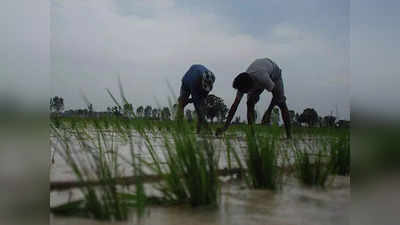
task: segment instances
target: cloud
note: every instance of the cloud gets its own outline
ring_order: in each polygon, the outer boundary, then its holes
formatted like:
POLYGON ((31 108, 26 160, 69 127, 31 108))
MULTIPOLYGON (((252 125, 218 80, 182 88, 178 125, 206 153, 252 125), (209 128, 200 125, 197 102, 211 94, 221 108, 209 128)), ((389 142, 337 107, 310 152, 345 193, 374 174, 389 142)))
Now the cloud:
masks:
MULTIPOLYGON (((245 69, 257 57, 272 57, 283 69, 290 106, 300 111, 306 103, 317 107, 326 101, 341 101, 345 105, 347 100, 335 99, 336 87, 326 89, 327 97, 307 93, 303 90, 312 89, 317 90, 322 86, 315 82, 316 87, 310 86, 315 81, 329 83, 333 80, 327 77, 346 76, 346 48, 340 43, 327 39, 316 31, 304 29, 289 23, 282 22, 274 25, 262 35, 257 36, 242 31, 238 25, 228 18, 211 12, 180 7, 175 1, 164 0, 154 1, 138 1, 78 0, 60 1, 52 0, 51 44, 53 93, 64 96, 69 107, 85 106, 76 90, 83 89, 99 111, 112 103, 106 95, 104 88, 110 88, 114 93, 118 93, 117 82, 117 75, 121 76, 126 94, 135 105, 154 104, 155 97, 164 105, 167 101, 165 96, 170 94, 167 85, 167 79, 178 93, 181 78, 191 64, 200 63, 210 68, 217 77, 214 93, 224 98, 227 104, 232 104, 234 91, 231 87, 233 76, 245 69)), ((264 98, 258 107, 263 108, 269 99, 264 98)), ((330 109, 322 107, 321 111, 328 113, 330 109)), ((343 89, 347 89, 341 83, 337 83, 343 89)), ((245 108, 241 107, 242 115, 245 108)))

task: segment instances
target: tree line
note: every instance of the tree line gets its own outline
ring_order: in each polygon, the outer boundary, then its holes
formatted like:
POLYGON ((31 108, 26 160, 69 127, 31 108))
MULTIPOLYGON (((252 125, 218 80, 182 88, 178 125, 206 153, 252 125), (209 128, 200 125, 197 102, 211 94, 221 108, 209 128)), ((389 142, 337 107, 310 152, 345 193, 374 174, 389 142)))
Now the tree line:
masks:
MULTIPOLYGON (((124 116, 130 118, 140 118, 158 120, 170 120, 174 119, 177 109, 177 103, 171 107, 157 107, 153 108, 151 105, 143 106, 138 106, 135 111, 132 104, 126 103, 121 106, 111 106, 106 108, 106 111, 100 112, 94 112, 92 104, 88 104, 87 108, 64 111, 64 99, 58 95, 50 99, 50 111, 52 115, 67 116, 79 116, 83 117, 98 116, 124 116)), ((328 115, 323 117, 319 116, 316 110, 312 108, 305 108, 301 114, 297 113, 293 110, 289 110, 289 113, 293 126, 324 127, 350 127, 350 121, 342 120, 338 120, 334 115, 328 115)), ((217 96, 210 94, 206 100, 206 116, 212 123, 216 117, 218 122, 224 121, 228 112, 228 108, 223 99, 217 96)), ((273 125, 280 125, 280 114, 278 108, 274 108, 271 115, 271 121, 273 125)), ((185 116, 188 121, 192 121, 196 119, 197 116, 195 111, 188 109, 185 112, 185 116)), ((242 122, 238 115, 233 122, 237 124, 242 122)), ((258 116, 256 112, 256 119, 258 116)))

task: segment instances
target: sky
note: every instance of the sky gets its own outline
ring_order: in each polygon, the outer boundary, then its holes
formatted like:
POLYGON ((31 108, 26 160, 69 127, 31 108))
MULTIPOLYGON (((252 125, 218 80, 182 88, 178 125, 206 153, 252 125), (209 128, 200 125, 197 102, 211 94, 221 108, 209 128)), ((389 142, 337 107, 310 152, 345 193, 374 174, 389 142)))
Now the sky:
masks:
MULTIPOLYGON (((308 107, 313 107, 323 116, 338 108, 339 117, 348 118, 350 114, 350 99, 352 107, 384 116, 397 117, 400 107, 398 100, 399 68, 396 61, 400 56, 396 46, 400 36, 398 27, 400 2, 393 0, 380 1, 376 0, 328 1, 319 0, 285 1, 231 1, 227 4, 222 1, 118 0, 40 0, 36 1, 16 0, 2 4, 0 26, 1 31, 0 46, 0 101, 16 100, 26 106, 44 106, 47 112, 49 96, 62 95, 68 108, 85 108, 82 93, 92 102, 97 110, 103 110, 113 103, 104 88, 109 88, 115 95, 119 95, 118 76, 121 77, 126 97, 135 105, 166 105, 171 92, 178 93, 181 78, 191 64, 198 63, 204 64, 216 74, 217 78, 213 93, 223 98, 228 106, 232 103, 234 94, 231 84, 235 75, 244 70, 257 57, 270 57, 282 68, 289 108, 299 112, 308 107)), ((271 97, 268 93, 264 93, 256 109, 263 111, 271 97)), ((244 119, 245 105, 243 101, 238 111, 244 119)))
MULTIPOLYGON (((104 88, 108 88, 119 98, 118 76, 122 81, 126 97, 136 107, 140 105, 166 105, 173 92, 178 93, 182 76, 193 63, 202 63, 215 73, 217 78, 213 93, 223 98, 228 106, 233 102, 234 94, 231 84, 235 75, 245 70, 252 61, 259 57, 271 57, 282 69, 288 106, 298 112, 308 107, 314 107, 320 115, 335 114, 337 105, 340 118, 350 118, 350 108, 384 117, 397 117, 400 110, 398 87, 400 80, 398 62, 400 55, 397 47, 400 34, 398 27, 400 2, 393 0, 380 1, 376 0, 329 1, 318 0, 284 1, 229 1, 229 5, 223 1, 121 0, 40 0, 36 1, 17 0, 2 4, 0 26, 1 31, 0 44, 0 102, 20 102, 26 111, 38 106, 41 110, 48 111, 48 97, 58 95, 65 98, 66 109, 86 107, 82 94, 94 104, 96 110, 102 110, 114 104, 104 88)), ((257 106, 257 111, 262 112, 270 100, 270 94, 265 92, 257 106)), ((240 117, 245 119, 245 104, 243 100, 239 108, 240 117)))
MULTIPOLYGON (((350 99, 352 110, 358 109, 385 117, 397 117, 400 110, 398 100, 399 68, 396 61, 400 56, 397 45, 400 35, 398 27, 400 2, 393 0, 380 1, 376 0, 328 1, 319 0, 283 1, 231 1, 227 4, 222 1, 122 0, 40 0, 36 1, 17 0, 2 4, 0 26, 1 31, 0 44, 0 102, 19 102, 28 107, 42 106, 47 112, 49 96, 62 95, 68 108, 85 108, 82 93, 92 102, 97 110, 103 110, 113 103, 104 88, 109 88, 115 95, 119 95, 118 76, 121 77, 126 97, 135 105, 166 105, 173 92, 178 93, 181 78, 191 64, 200 63, 205 65, 216 74, 217 78, 213 93, 223 98, 228 106, 232 103, 234 94, 231 84, 235 75, 245 70, 254 59, 260 57, 270 57, 282 68, 289 108, 299 112, 308 107, 313 107, 323 116, 338 108, 339 117, 348 118, 350 114, 350 99)), ((256 109, 263 111, 271 97, 268 93, 264 93, 256 109)), ((243 101, 238 112, 244 119, 245 105, 243 101)))
MULTIPOLYGON (((216 74, 216 82, 211 93, 223 98, 229 108, 236 94, 231 84, 233 79, 238 73, 245 71, 252 61, 261 57, 269 57, 281 67, 287 100, 289 108, 299 112, 309 107, 315 108, 320 115, 336 114, 336 108, 340 118, 349 119, 350 109, 349 70, 349 14, 350 6, 349 1, 310 0, 306 1, 252 1, 244 3, 240 1, 187 1, 163 0, 147 1, 115 0, 52 0, 50 5, 51 25, 50 53, 51 65, 51 94, 64 97, 66 109, 85 107, 82 95, 87 97, 96 110, 102 110, 114 104, 104 88, 109 88, 113 94, 119 96, 118 77, 122 80, 125 97, 136 107, 140 105, 164 106, 179 93, 181 78, 192 64, 203 64, 216 74)), ((265 91, 256 107, 257 111, 263 113, 268 105, 272 95, 265 91)), ((237 115, 245 118, 246 104, 243 100, 237 115)))
MULTIPOLYGON (((172 99, 178 94, 182 77, 192 64, 203 64, 216 74, 216 82, 211 93, 223 98, 228 107, 232 104, 235 94, 232 84, 233 78, 239 73, 245 71, 252 61, 261 57, 269 57, 281 67, 287 100, 289 108, 299 112, 309 107, 315 108, 320 115, 336 114, 336 108, 341 119, 349 119, 350 105, 349 74, 349 14, 350 6, 348 1, 278 1, 253 1, 244 3, 240 1, 188 1, 158 0, 154 1, 108 0, 52 0, 51 5, 51 40, 50 51, 52 84, 51 89, 52 95, 64 96, 66 109, 86 107, 81 95, 85 95, 98 111, 114 104, 104 88, 109 88, 113 94, 119 96, 118 77, 122 80, 125 97, 136 106, 143 105, 162 106, 168 104, 168 98, 172 99)), ((268 105, 272 95, 265 90, 256 108, 262 114, 268 105)), ((237 115, 245 118, 246 104, 243 100, 237 115)))

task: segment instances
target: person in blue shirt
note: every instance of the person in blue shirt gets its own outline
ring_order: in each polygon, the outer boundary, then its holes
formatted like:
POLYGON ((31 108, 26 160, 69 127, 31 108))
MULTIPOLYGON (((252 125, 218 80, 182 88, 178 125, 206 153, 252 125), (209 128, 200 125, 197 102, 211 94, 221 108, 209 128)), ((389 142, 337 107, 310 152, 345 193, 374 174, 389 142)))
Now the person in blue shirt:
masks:
POLYGON ((198 118, 197 132, 200 132, 201 126, 206 126, 207 128, 207 123, 205 117, 206 103, 206 99, 209 93, 212 89, 215 81, 215 77, 213 73, 208 69, 204 66, 199 64, 195 64, 190 67, 183 77, 180 92, 180 96, 178 100, 178 119, 182 119, 183 115, 184 108, 188 103, 193 103, 197 114, 198 118))

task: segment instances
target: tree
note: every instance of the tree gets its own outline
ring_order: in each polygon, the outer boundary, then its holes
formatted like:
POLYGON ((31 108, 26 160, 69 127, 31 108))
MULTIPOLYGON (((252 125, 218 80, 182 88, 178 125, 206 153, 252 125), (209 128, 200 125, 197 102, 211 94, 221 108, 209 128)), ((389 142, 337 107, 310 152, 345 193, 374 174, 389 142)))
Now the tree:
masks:
POLYGON ((226 113, 228 112, 228 108, 227 107, 224 103, 223 99, 214 95, 210 94, 212 95, 208 95, 206 101, 207 102, 206 107, 206 117, 211 120, 212 123, 213 121, 213 120, 216 116, 221 122, 224 118, 225 120, 226 113))
POLYGON ((171 115, 170 110, 168 107, 164 107, 161 112, 161 116, 163 120, 170 120, 171 115))
POLYGON ((292 126, 299 126, 300 124, 300 122, 298 122, 300 115, 293 110, 289 110, 289 114, 290 122, 292 126))
POLYGON ((336 127, 341 128, 350 128, 350 121, 346 120, 340 120, 336 123, 336 127))
POLYGON ((55 112, 59 113, 63 111, 64 109, 64 99, 62 97, 56 96, 52 98, 50 98, 50 110, 51 112, 55 112))
POLYGON ((139 106, 136 111, 137 111, 137 116, 139 117, 143 117, 144 107, 143 106, 139 106))
POLYGON ((152 111, 152 118, 156 120, 158 120, 160 116, 160 110, 156 108, 153 108, 152 111))
POLYGON ((88 105, 88 109, 89 115, 92 115, 94 111, 93 109, 93 105, 91 103, 88 105))
POLYGON ((144 110, 144 115, 146 118, 150 118, 152 114, 152 107, 149 105, 148 104, 144 110))
POLYGON ((303 112, 299 117, 298 122, 301 123, 306 123, 310 126, 314 126, 318 121, 319 118, 317 113, 315 109, 311 108, 306 108, 303 112))
POLYGON ((131 116, 129 115, 133 114, 133 108, 132 104, 126 103, 123 105, 123 114, 126 116, 131 116))
POLYGON ((336 118, 335 116, 327 115, 329 116, 325 116, 323 119, 324 125, 328 127, 334 127, 335 125, 336 118))

